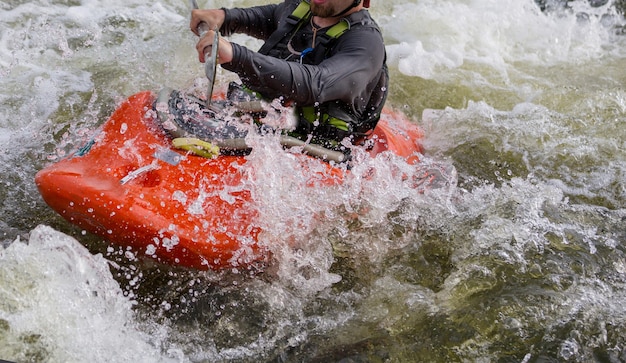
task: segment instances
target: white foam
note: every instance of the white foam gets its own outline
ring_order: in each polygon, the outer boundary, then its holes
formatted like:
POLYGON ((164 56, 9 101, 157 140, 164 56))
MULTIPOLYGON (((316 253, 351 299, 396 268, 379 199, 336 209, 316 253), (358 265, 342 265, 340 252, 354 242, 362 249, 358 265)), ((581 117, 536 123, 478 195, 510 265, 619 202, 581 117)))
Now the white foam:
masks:
MULTIPOLYGON (((291 155, 282 152, 278 142, 258 146, 248 160, 258 168, 243 187, 257 194, 264 231, 260 241, 272 247, 281 263, 276 279, 244 281, 232 297, 221 287, 216 295, 246 312, 258 297, 267 326, 235 325, 237 312, 222 321, 195 311, 179 311, 208 324, 194 328, 172 321, 172 329, 191 356, 210 360, 262 356, 284 344, 304 351, 317 343, 314 336, 334 337, 335 329, 352 334, 351 319, 371 322, 393 332, 410 331, 420 324, 407 325, 402 319, 416 310, 435 312, 460 304, 471 311, 472 303, 455 294, 473 275, 488 288, 497 272, 470 259, 482 256, 524 270, 549 244, 546 233, 557 239, 573 231, 583 258, 619 247, 619 219, 605 219, 613 233, 594 229, 593 221, 562 221, 542 215, 545 205, 567 212, 571 209, 564 196, 568 193, 592 198, 615 189, 615 206, 623 205, 625 175, 623 130, 624 98, 621 73, 625 37, 616 39, 594 14, 608 9, 582 9, 592 15, 588 22, 577 22, 575 14, 545 14, 538 11, 532 0, 379 0, 371 8, 385 35, 391 68, 397 67, 410 87, 418 76, 454 89, 459 83, 471 90, 493 85, 493 100, 479 100, 485 93, 471 93, 463 106, 424 113, 427 153, 445 156, 457 147, 485 137, 495 143, 494 149, 515 152, 536 173, 499 186, 488 185, 446 194, 420 194, 392 175, 398 172, 413 176, 418 172, 394 158, 369 160, 354 169, 346 184, 336 187, 306 187, 308 173, 298 169, 291 155), (394 253, 415 252, 430 232, 451 246, 453 270, 437 296, 414 279, 410 265, 395 261, 394 253), (343 276, 333 268, 353 269, 350 263, 337 263, 342 256, 352 260, 361 292, 331 289, 343 276), (550 103, 532 102, 542 86, 551 91, 546 99, 561 103, 564 110, 553 110, 550 103), (503 107, 494 103, 505 93, 520 93, 524 99, 503 107), (592 160, 601 166, 590 170, 576 160, 592 160), (220 334, 218 327, 233 333, 231 340, 220 334), (591 73, 588 65, 597 61, 600 66, 591 73), (551 175, 548 181, 536 176, 551 175)), ((32 182, 32 169, 46 158, 32 155, 60 138, 64 142, 78 136, 72 126, 90 116, 91 127, 103 120, 98 107, 112 108, 111 97, 120 100, 139 90, 181 85, 204 74, 193 49, 196 38, 187 29, 188 4, 184 1, 88 0, 68 2, 36 0, 0 11, 0 138, 2 186, 12 191, 33 190, 27 201, 0 204, 6 210, 28 219, 32 204, 40 203, 32 182), (84 101, 81 93, 93 91, 92 102, 72 120, 40 132, 55 111, 84 101)), ((0 319, 9 323, 10 331, 1 333, 0 358, 16 357, 14 351, 4 354, 10 346, 22 351, 37 349, 56 361, 185 361, 185 354, 170 343, 168 325, 134 317, 133 300, 124 296, 101 256, 92 256, 70 237, 39 227, 33 231, 29 243, 15 242, 0 254, 0 319)), ((621 284, 594 285, 587 281, 571 294, 555 291, 549 306, 529 305, 542 311, 562 303, 590 313, 585 325, 607 317, 618 326, 623 325, 623 308, 604 303, 623 300, 621 284)), ((448 102, 447 94, 427 98, 431 89, 405 90, 402 83, 390 95, 390 102, 400 98, 411 108, 448 102)), ((266 1, 205 1, 205 7, 260 4, 266 1)), ((621 275, 626 268, 622 256, 605 258, 621 275)), ((546 310, 554 325, 577 317, 546 310)), ((256 47, 258 42, 239 35, 231 39, 256 47)), ((519 313, 518 325, 531 324, 532 318, 519 313)), ((477 345, 469 344, 459 348, 468 357, 477 345)), ((549 283, 540 271, 537 282, 549 283)), ((234 76, 219 70, 221 79, 234 76)), ((580 351, 590 348, 578 341, 580 351)), ((575 210, 563 218, 580 214, 575 210)))
POLYGON ((594 9, 580 5, 578 10, 593 14, 587 22, 579 22, 575 12, 558 15, 542 13, 533 0, 478 0, 467 2, 445 1, 424 1, 395 5, 391 14, 380 18, 388 44, 389 62, 405 74, 430 79, 444 77, 447 71, 465 66, 469 63, 489 66, 502 73, 508 72, 511 65, 517 62, 543 66, 561 63, 579 63, 606 55, 607 47, 619 51, 620 47, 615 44, 614 29, 602 24, 602 13, 613 13, 614 9, 606 7, 594 9))
MULTIPOLYGON (((111 275, 107 261, 100 255, 93 255, 75 240, 46 226, 40 226, 33 230, 27 243, 17 240, 0 253, 0 319, 7 321, 10 327, 8 341, 16 341, 25 336, 36 337, 41 354, 53 361, 86 361, 97 362, 112 361, 161 362, 169 360, 162 358, 157 336, 152 336, 140 330, 134 320, 133 303, 126 297, 111 275)), ((10 345, 0 344, 0 356, 7 358, 13 357, 15 353, 8 350, 10 345)), ((17 355, 16 360, 25 359, 17 355)))

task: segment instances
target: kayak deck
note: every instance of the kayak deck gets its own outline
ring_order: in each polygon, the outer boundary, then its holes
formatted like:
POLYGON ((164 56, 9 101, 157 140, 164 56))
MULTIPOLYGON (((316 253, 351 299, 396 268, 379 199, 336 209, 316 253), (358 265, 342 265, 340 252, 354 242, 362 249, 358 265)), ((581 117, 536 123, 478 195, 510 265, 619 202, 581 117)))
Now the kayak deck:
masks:
MULTIPOLYGON (((257 239, 260 229, 257 222, 258 210, 250 191, 243 186, 248 174, 245 156, 225 155, 210 159, 186 153, 173 147, 171 139, 155 121, 156 113, 153 109, 155 94, 147 91, 132 96, 119 107, 97 133, 93 141, 70 157, 49 166, 38 173, 35 180, 42 196, 48 205, 71 223, 120 245, 130 247, 138 255, 144 255, 160 262, 198 269, 217 269, 246 266, 267 259, 267 247, 259 246, 257 239)), ((422 135, 418 128, 405 121, 407 125, 392 125, 382 119, 373 135, 374 145, 370 152, 374 154, 389 150, 414 162, 422 148, 418 142, 422 135)), ((340 183, 345 169, 335 167, 320 160, 325 166, 323 175, 317 175, 315 180, 330 184, 340 183)))

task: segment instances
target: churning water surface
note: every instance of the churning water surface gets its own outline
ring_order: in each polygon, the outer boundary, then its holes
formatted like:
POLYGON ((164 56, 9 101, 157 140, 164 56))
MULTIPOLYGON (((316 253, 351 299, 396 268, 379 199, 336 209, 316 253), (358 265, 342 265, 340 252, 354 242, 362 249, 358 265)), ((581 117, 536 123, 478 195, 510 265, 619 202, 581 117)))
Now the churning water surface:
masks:
MULTIPOLYGON (((624 2, 501 0, 373 0, 371 10, 384 32, 392 78, 389 106, 400 109, 425 130, 423 165, 446 165, 457 174, 446 187, 420 193, 396 175, 418 175, 421 169, 391 157, 367 160, 355 167, 345 184, 336 188, 306 187, 306 175, 294 174, 290 159, 268 147, 255 149, 249 158, 257 173, 248 186, 263 203, 263 242, 271 245, 275 261, 267 271, 196 272, 148 264, 133 254, 70 226, 43 203, 32 180, 37 171, 81 146, 125 98, 141 90, 191 86, 203 80, 203 68, 197 61, 194 36, 188 31, 188 1, 90 0, 0 1, 0 359, 22 362, 219 362, 223 361, 314 362, 351 361, 376 362, 552 362, 626 362, 626 111, 626 47, 624 2)), ((264 0, 201 2, 202 7, 243 6, 264 4, 264 0)), ((241 35, 230 39, 255 48, 259 43, 241 35)), ((223 85, 235 77, 221 70, 218 81, 223 85)))

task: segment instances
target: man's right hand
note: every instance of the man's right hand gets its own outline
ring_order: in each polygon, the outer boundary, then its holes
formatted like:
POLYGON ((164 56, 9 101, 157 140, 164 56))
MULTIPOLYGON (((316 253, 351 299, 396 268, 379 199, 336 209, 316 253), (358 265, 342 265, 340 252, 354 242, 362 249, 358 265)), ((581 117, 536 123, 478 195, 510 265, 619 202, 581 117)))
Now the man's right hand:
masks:
MULTIPOLYGON (((196 47, 199 56, 199 60, 202 64, 206 61, 205 56, 207 53, 207 48, 213 47, 214 30, 210 30, 197 42, 196 47)), ((218 62, 219 64, 231 62, 233 58, 233 49, 231 43, 222 37, 219 37, 218 56, 218 62)))

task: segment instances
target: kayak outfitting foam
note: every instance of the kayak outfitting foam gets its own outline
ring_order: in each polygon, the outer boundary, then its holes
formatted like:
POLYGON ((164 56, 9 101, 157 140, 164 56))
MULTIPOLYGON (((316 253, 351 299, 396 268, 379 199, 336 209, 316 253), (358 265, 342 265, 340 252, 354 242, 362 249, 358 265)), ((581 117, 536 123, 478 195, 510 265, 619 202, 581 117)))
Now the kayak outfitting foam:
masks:
MULTIPOLYGON (((115 244, 131 248, 137 257, 145 256, 163 263, 198 269, 238 268, 267 261, 269 250, 258 244, 259 228, 257 203, 252 197, 250 191, 240 187, 250 166, 245 155, 225 155, 216 151, 223 146, 196 134, 195 140, 183 139, 191 136, 180 134, 174 135, 161 124, 165 115, 155 116, 160 110, 154 93, 147 91, 133 95, 123 102, 89 142, 70 156, 37 172, 35 181, 45 202, 70 223, 102 237, 115 244), (207 155, 200 156, 180 148, 183 144, 205 150, 207 155)), ((400 114, 386 110, 371 137, 371 155, 389 151, 416 163, 422 150, 419 142, 422 136, 420 130, 400 114)), ((322 182, 330 184, 340 183, 346 170, 319 159, 314 159, 326 167, 322 182)), ((312 156, 303 153, 297 155, 304 160, 311 160, 312 156)), ((223 135, 232 135, 234 131, 226 128, 223 135)), ((188 120, 191 126, 199 120, 188 120)), ((300 139, 295 145, 302 146, 300 139)), ((175 128, 174 133, 183 131, 175 128)), ((219 138, 219 142, 228 140, 219 138)))

